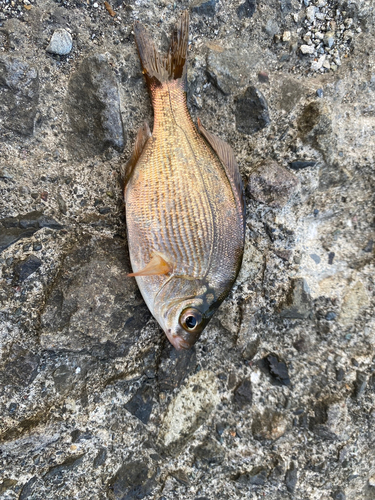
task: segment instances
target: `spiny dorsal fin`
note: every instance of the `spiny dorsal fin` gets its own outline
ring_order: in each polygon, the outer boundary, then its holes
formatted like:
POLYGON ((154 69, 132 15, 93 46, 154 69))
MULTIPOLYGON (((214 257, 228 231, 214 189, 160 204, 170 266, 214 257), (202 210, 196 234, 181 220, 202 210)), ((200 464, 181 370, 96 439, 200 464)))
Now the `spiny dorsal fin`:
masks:
POLYGON ((158 253, 154 253, 149 263, 141 270, 137 272, 128 274, 127 277, 144 276, 161 275, 165 275, 172 272, 172 267, 162 255, 158 253))
POLYGON ((151 136, 149 125, 145 122, 139 130, 137 134, 136 140, 132 155, 126 164, 124 169, 123 178, 123 184, 124 188, 125 188, 134 170, 134 168, 144 148, 147 141, 151 136))
POLYGON ((188 43, 189 17, 188 11, 184 11, 181 16, 176 26, 172 36, 168 53, 166 57, 162 57, 158 52, 152 39, 147 31, 142 24, 136 22, 134 26, 134 34, 143 71, 150 89, 152 91, 154 87, 170 80, 182 79, 185 84, 186 74, 186 64, 188 43))
POLYGON ((240 206, 245 221, 246 208, 243 184, 236 160, 232 149, 226 142, 204 129, 199 118, 197 119, 198 127, 200 132, 214 150, 221 161, 231 185, 234 195, 240 206))

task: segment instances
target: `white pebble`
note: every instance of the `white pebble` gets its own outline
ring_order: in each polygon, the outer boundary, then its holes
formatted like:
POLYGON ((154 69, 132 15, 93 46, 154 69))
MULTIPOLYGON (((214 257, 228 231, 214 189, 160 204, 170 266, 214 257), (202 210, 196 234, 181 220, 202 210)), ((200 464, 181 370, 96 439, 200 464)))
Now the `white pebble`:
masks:
POLYGON ((48 45, 46 49, 47 52, 58 55, 65 55, 69 54, 72 49, 73 40, 71 34, 67 30, 59 28, 55 30, 48 45))
POLYGON ((310 45, 302 45, 301 44, 300 49, 303 54, 313 54, 315 49, 314 50, 314 46, 310 45))
POLYGON ((324 43, 327 47, 331 48, 333 45, 335 41, 334 37, 334 33, 332 32, 327 32, 324 37, 324 43))
POLYGON ((308 21, 312 23, 315 19, 315 14, 316 8, 313 6, 309 6, 306 10, 306 17, 308 20, 308 21))
POLYGON ((317 71, 321 69, 325 60, 326 56, 325 54, 320 57, 319 57, 318 61, 313 61, 311 65, 311 70, 313 71, 317 71))

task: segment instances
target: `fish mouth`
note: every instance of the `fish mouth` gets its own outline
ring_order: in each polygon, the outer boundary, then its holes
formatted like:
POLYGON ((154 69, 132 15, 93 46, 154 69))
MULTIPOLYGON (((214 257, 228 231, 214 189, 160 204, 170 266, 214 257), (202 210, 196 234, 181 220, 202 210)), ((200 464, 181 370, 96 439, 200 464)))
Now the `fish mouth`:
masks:
POLYGON ((181 351, 185 350, 189 350, 192 346, 191 344, 180 336, 174 335, 171 333, 171 329, 166 332, 166 335, 169 340, 176 350, 181 351))

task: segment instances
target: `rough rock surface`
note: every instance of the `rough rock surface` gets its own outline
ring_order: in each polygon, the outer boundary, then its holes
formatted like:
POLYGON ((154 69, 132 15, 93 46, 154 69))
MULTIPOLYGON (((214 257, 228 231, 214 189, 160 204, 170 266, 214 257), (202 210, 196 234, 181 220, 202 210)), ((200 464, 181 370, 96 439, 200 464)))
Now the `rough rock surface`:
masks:
POLYGON ((224 500, 228 499, 369 500, 375 498, 374 216, 375 86, 375 10, 372 0, 238 1, 209 0, 85 2, 69 0, 0 0, 0 498, 6 500, 87 499, 224 500), (177 353, 168 343, 142 301, 134 281, 124 277, 130 271, 119 172, 131 151, 137 131, 144 121, 152 122, 152 110, 135 48, 132 26, 135 19, 147 24, 162 48, 182 7, 191 9, 188 106, 195 121, 199 115, 206 128, 229 142, 235 151, 246 188, 247 213, 246 246, 242 270, 232 291, 192 351, 177 353), (73 42, 71 52, 60 56, 46 51, 54 31, 69 31, 73 42))

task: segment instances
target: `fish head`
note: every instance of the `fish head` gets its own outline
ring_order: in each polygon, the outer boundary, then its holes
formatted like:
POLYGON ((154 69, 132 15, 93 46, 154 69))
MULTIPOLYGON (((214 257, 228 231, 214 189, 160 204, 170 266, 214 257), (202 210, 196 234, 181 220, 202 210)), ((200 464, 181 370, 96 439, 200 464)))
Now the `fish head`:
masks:
POLYGON ((214 291, 206 284, 200 280, 172 277, 162 288, 159 292, 154 303, 154 307, 153 314, 163 329, 168 339, 177 350, 186 350, 191 348, 196 342, 217 308, 221 302, 216 300, 214 291))

